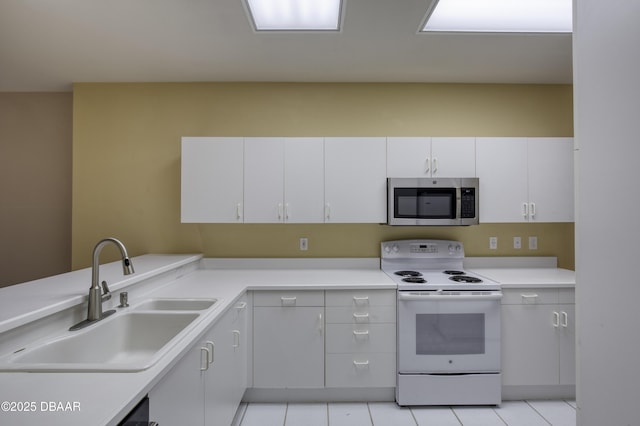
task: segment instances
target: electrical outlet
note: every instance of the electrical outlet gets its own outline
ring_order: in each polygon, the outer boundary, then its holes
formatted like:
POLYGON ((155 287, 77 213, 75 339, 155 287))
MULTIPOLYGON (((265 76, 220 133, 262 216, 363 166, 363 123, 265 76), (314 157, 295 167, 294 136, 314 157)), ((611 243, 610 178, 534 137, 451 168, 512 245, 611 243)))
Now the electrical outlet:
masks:
POLYGON ((537 236, 530 236, 528 240, 529 249, 532 250, 537 250, 538 248, 538 241, 537 236))
POLYGON ((517 236, 515 237, 513 237, 513 248, 516 249, 521 249, 521 245, 522 241, 521 242, 521 237, 517 236))
POLYGON ((303 251, 307 251, 308 249, 308 238, 304 237, 303 237, 299 239, 299 250, 303 251))
POLYGON ((498 243, 498 238, 496 237, 490 237, 489 240, 489 248, 496 251, 498 243))

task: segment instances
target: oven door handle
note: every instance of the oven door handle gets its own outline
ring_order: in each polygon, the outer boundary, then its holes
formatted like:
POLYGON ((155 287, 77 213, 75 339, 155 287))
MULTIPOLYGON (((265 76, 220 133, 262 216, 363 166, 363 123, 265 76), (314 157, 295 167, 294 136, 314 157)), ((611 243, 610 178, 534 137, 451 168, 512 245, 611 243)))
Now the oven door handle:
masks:
POLYGON ((423 300, 445 300, 450 301, 473 300, 477 301, 480 300, 501 300, 502 296, 502 292, 492 292, 488 294, 457 294, 453 295, 449 294, 445 295, 436 293, 435 294, 429 293, 414 293, 398 292, 398 300, 410 300, 414 301, 423 300))

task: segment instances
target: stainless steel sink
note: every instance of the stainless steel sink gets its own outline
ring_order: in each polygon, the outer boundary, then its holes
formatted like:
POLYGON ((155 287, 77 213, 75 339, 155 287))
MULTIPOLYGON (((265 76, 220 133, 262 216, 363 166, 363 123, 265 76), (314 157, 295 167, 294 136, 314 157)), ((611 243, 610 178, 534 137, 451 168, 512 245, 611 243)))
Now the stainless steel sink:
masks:
POLYGON ((128 312, 113 316, 79 331, 69 332, 47 341, 35 343, 0 359, 0 371, 138 371, 146 369, 153 365, 180 340, 181 335, 200 315, 196 312, 164 312, 128 312))
POLYGON ((217 301, 217 299, 192 299, 170 298, 155 298, 143 302, 135 307, 135 310, 139 311, 143 310, 164 311, 199 311, 208 309, 214 305, 217 301))

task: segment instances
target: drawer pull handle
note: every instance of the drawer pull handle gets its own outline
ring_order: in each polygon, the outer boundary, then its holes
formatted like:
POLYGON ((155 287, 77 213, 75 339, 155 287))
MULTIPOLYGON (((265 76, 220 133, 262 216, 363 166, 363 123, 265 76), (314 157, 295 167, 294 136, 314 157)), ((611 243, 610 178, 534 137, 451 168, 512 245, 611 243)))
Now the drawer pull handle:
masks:
POLYGON ((240 311, 241 310, 245 309, 247 307, 247 303, 245 302, 240 302, 236 305, 236 309, 240 311))
POLYGON ((281 297, 281 302, 283 306, 287 306, 296 305, 296 303, 297 297, 281 297))
POLYGON ((354 313, 353 316, 357 323, 358 320, 368 320, 369 318, 369 313, 354 313))
POLYGON ((359 336, 368 336, 369 334, 369 330, 354 330, 353 332, 354 336, 358 337, 359 336))
POLYGON ((368 304, 369 300, 369 298, 370 297, 366 296, 361 297, 355 296, 353 298, 355 304, 368 304))
POLYGON ((354 366, 358 368, 359 367, 368 367, 369 365, 369 360, 362 361, 358 361, 354 360, 353 362, 354 366))
POLYGON ((535 303, 538 297, 538 294, 534 293, 529 293, 531 294, 521 294, 522 301, 524 304, 528 304, 535 303))

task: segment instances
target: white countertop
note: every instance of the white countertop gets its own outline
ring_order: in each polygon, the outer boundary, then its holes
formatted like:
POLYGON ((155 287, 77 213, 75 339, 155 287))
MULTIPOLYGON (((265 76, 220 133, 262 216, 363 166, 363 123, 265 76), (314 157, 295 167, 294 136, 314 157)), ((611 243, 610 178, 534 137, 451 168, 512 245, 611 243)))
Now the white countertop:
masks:
MULTIPOLYGON (((339 261, 340 269, 330 269, 325 261, 319 269, 309 269, 307 264, 304 269, 224 269, 218 270, 200 269, 177 278, 145 297, 218 298, 214 309, 156 364, 144 371, 129 373, 124 372, 96 373, 91 372, 75 373, 56 372, 50 373, 0 372, 0 401, 3 405, 0 415, 0 425, 12 425, 63 424, 67 426, 116 425, 185 353, 208 329, 246 290, 305 289, 348 289, 365 288, 396 289, 394 282, 378 269, 367 268, 342 269, 346 265, 339 261), (14 407, 21 411, 5 411, 4 401, 15 402, 14 407), (71 408, 71 411, 50 410, 51 401, 54 407, 71 408), (35 411, 25 413, 24 406, 35 407, 35 411)), ((90 282, 90 269, 75 272, 7 288, 0 294, 1 324, 10 329, 78 304, 84 303, 90 282)), ((111 277, 113 291, 173 269, 177 271, 184 265, 199 260, 199 256, 146 255, 132 259, 137 273, 129 277, 122 277, 119 262, 101 266, 101 277, 111 277)), ((141 300, 130 299, 131 309, 141 300)), ((375 265, 376 261, 364 263, 375 265)))
MULTIPOLYGON (((148 297, 217 298, 218 302, 213 310, 158 362, 147 370, 131 373, 38 373, 12 372, 0 373, 0 402, 33 403, 36 412, 12 411, 0 411, 0 425, 17 425, 63 424, 67 426, 116 425, 134 406, 207 331, 212 324, 247 290, 320 289, 324 290, 369 288, 396 289, 394 281, 381 271, 375 259, 343 259, 286 263, 282 260, 199 260, 201 255, 146 255, 132 259, 137 273, 127 277, 122 276, 120 261, 100 266, 101 279, 110 281, 112 291, 129 288, 134 296, 136 286, 147 285, 154 289, 153 293, 146 292, 137 299, 130 297, 131 307, 148 297), (208 269, 192 270, 198 261, 208 269), (59 406, 68 407, 73 411, 59 411, 59 406), (156 281, 162 278, 161 283, 155 287, 156 281)), ((0 337, 11 336, 13 328, 23 329, 32 321, 41 320, 54 313, 86 303, 91 273, 90 268, 66 274, 0 289, 0 333, 0 337)), ((571 286, 575 284, 574 271, 551 268, 493 268, 477 267, 474 271, 508 286, 571 286)))
POLYGON ((575 287, 575 272, 570 270, 558 268, 475 268, 471 271, 481 276, 491 279, 500 283, 502 288, 533 287, 575 287))

